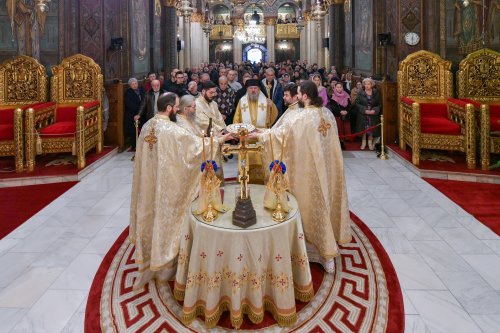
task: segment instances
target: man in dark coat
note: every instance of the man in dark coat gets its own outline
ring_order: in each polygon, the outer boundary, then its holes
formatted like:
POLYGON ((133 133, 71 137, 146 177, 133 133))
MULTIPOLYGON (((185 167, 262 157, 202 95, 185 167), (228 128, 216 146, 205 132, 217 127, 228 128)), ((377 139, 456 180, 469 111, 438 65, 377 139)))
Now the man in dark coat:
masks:
POLYGON ((139 112, 135 117, 134 115, 134 120, 140 119, 140 125, 142 128, 142 124, 145 124, 149 119, 153 118, 158 111, 157 105, 157 101, 160 95, 164 93, 164 91, 161 87, 161 84, 159 80, 153 80, 151 83, 151 90, 147 93, 146 93, 145 97, 142 102, 140 107, 139 112))

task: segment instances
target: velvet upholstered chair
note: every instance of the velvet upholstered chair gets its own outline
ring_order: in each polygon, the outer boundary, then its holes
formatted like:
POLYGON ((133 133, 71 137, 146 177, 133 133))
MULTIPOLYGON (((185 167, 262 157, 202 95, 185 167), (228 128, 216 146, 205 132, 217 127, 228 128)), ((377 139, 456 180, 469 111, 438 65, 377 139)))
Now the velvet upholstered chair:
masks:
POLYGON ((76 156, 78 169, 84 168, 86 164, 85 154, 95 147, 97 154, 101 152, 103 147, 101 102, 102 96, 103 78, 100 67, 90 58, 80 54, 76 54, 65 59, 59 65, 52 68, 51 87, 51 98, 54 103, 53 107, 30 108, 26 110, 25 124, 26 130, 33 134, 27 136, 26 145, 26 162, 28 171, 33 171, 35 164, 35 154, 52 153, 69 152, 76 156))
POLYGON ((487 170, 490 164, 490 154, 500 154, 500 53, 494 51, 489 49, 481 49, 470 54, 460 62, 459 69, 457 73, 457 96, 466 103, 472 103, 476 109, 477 120, 477 129, 479 134, 481 169, 487 170))
POLYGON ((453 89, 452 74, 450 70, 451 62, 444 60, 437 55, 427 51, 419 51, 408 56, 399 64, 398 79, 399 109, 399 124, 400 148, 404 150, 408 144, 412 149, 412 161, 413 165, 419 165, 421 149, 449 150, 465 152, 468 168, 475 168, 476 161, 475 132, 475 114, 473 105, 451 98, 453 89))
POLYGON ((48 94, 47 77, 44 66, 33 58, 21 55, 7 60, 0 65, 0 156, 14 156, 16 173, 24 171, 24 142, 25 132, 23 122, 24 111, 29 107, 44 102, 48 99, 48 94))

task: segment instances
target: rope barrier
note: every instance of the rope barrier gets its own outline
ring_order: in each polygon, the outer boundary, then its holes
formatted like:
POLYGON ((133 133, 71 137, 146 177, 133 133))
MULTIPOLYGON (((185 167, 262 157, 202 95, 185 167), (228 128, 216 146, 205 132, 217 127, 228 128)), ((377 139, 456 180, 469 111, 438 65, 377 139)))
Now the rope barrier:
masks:
POLYGON ((346 138, 352 138, 357 137, 369 132, 378 127, 382 125, 380 124, 376 125, 375 125, 368 128, 363 131, 351 134, 341 135, 339 135, 339 138, 343 139, 346 138))

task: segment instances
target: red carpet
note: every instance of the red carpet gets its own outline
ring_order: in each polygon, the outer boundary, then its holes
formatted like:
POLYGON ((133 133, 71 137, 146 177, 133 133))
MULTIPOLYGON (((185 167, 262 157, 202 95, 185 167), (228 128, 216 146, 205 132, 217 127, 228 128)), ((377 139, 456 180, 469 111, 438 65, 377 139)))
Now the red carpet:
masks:
MULTIPOLYGON (((404 310, 402 294, 397 276, 388 255, 374 235, 360 219, 351 213, 353 223, 353 239, 350 243, 340 247, 341 254, 336 260, 336 273, 326 275, 320 265, 314 264, 310 265, 316 297, 309 303, 297 303, 298 323, 289 329, 279 329, 271 315, 266 314, 263 322, 258 325, 251 324, 245 319, 240 331, 245 332, 265 331, 269 330, 279 332, 292 331, 297 332, 376 332, 399 333, 404 331, 404 310), (364 295, 372 295, 366 300, 364 295), (322 327, 329 328, 324 331, 322 327)), ((149 283, 141 290, 133 291, 131 287, 137 268, 133 259, 134 247, 127 239, 127 228, 117 240, 105 257, 96 274, 89 293, 85 317, 85 333, 104 332, 152 331, 173 332, 206 332, 201 319, 187 327, 182 324, 179 317, 180 304, 173 297, 170 284, 161 285, 156 282, 149 283)), ((218 331, 223 332, 229 331, 231 326, 229 316, 227 315, 219 320, 218 331)))
POLYGON ((0 216, 0 240, 7 235, 43 208, 65 192, 78 182, 63 182, 50 184, 36 185, 17 187, 0 188, 0 216))
MULTIPOLYGON (((49 154, 37 157, 34 171, 29 173, 27 172, 22 172, 18 173, 14 172, 14 159, 11 157, 0 157, 0 179, 4 179, 28 177, 55 176, 77 175, 82 170, 78 170, 76 166, 76 157, 68 153, 62 153, 58 154, 49 154)), ((117 147, 113 146, 103 147, 102 153, 96 155, 95 150, 92 150, 86 154, 86 166, 89 166, 108 154, 117 147)))
MULTIPOLYGON (((421 158, 418 168, 422 170, 431 170, 477 174, 496 175, 500 175, 500 169, 488 170, 482 170, 480 167, 480 161, 476 160, 476 169, 468 169, 467 166, 464 153, 448 151, 441 151, 421 150, 425 155, 426 151, 436 157, 449 160, 453 160, 453 162, 449 161, 440 161, 422 160, 421 158)), ((411 163, 412 157, 411 149, 409 146, 406 151, 401 150, 398 145, 391 144, 387 146, 394 152, 411 163)), ((492 164, 495 160, 497 159, 492 159, 492 164)))
POLYGON ((485 225, 489 227, 493 231, 500 236, 500 184, 479 183, 423 178, 429 183, 485 225))

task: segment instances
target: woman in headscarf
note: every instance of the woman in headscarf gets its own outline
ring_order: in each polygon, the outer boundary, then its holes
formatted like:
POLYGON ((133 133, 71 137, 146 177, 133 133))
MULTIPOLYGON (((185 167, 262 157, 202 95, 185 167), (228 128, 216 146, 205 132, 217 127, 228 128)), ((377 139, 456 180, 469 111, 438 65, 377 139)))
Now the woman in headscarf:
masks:
POLYGON ((318 93, 321 98, 323 102, 323 106, 326 106, 328 103, 328 99, 327 92, 326 88, 322 85, 322 79, 320 74, 317 73, 312 75, 312 80, 316 85, 318 89, 318 93))
POLYGON ((351 133, 350 128, 350 120, 352 105, 350 99, 350 95, 344 90, 342 82, 336 82, 333 88, 332 98, 328 105, 328 107, 332 112, 336 118, 339 135, 342 148, 344 148, 344 139, 345 138, 341 137, 351 133))

